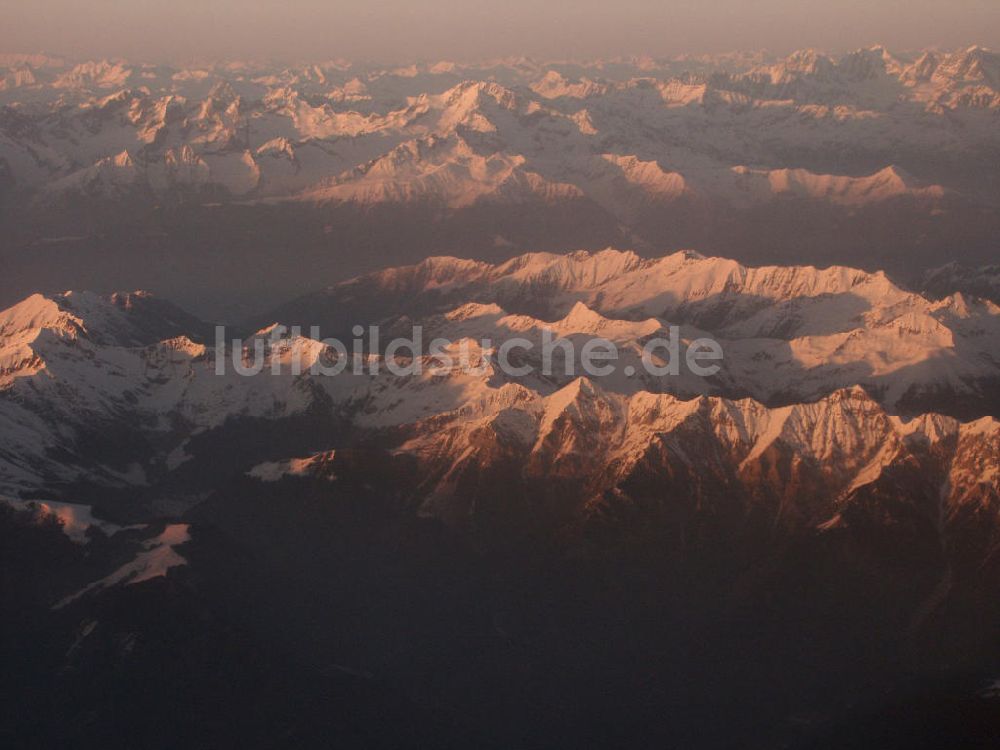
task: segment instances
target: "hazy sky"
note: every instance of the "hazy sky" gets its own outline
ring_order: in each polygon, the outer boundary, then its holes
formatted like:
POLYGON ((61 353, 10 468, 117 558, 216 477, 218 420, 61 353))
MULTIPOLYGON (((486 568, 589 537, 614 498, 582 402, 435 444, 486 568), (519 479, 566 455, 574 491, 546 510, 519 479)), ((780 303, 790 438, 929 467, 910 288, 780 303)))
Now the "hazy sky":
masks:
POLYGON ((936 46, 951 48, 975 43, 1000 49, 1000 0, 633 0, 413 0, 284 0, 0 0, 0 51, 23 52, 47 51, 77 57, 120 56, 153 61, 180 61, 205 58, 318 59, 337 57, 391 61, 526 55, 550 58, 637 54, 661 55, 765 48, 779 53, 810 45, 836 52, 881 42, 894 49, 936 46))

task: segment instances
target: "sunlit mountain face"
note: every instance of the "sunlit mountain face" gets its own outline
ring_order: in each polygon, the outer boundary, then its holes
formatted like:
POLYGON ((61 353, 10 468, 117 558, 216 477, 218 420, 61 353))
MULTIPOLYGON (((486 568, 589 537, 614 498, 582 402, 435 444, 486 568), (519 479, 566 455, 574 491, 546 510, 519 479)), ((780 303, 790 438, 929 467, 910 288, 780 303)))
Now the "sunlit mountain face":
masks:
POLYGON ((339 61, 289 67, 240 62, 177 66, 32 55, 0 55, 0 546, 4 707, 0 738, 8 747, 991 748, 1000 736, 1000 262, 1000 55, 979 47, 899 53, 876 46, 837 56, 816 52, 550 62, 525 59, 389 67, 339 61))

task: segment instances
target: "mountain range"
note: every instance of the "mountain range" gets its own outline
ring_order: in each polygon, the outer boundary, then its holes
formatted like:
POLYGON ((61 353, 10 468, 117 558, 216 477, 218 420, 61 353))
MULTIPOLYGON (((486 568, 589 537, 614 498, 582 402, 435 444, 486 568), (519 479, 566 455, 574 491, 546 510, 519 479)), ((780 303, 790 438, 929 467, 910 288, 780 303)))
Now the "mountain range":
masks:
MULTIPOLYGON (((898 288, 885 275, 843 267, 753 267, 688 251, 654 259, 608 250, 526 254, 500 264, 441 256, 335 283, 227 332, 220 350, 211 326, 146 292, 34 294, 0 314, 0 526, 13 575, 6 586, 20 616, 3 626, 11 644, 39 639, 11 669, 28 686, 11 737, 61 738, 124 731, 107 707, 87 697, 93 684, 106 685, 117 704, 165 722, 162 706, 120 686, 174 681, 190 700, 250 732, 243 741, 340 737, 350 746, 393 745, 417 734, 436 746, 515 743, 517 733, 643 743, 681 731, 697 746, 723 747, 735 726, 755 737, 750 746, 815 746, 819 735, 867 738, 865 711, 898 700, 900 713, 888 719, 902 744, 925 734, 930 715, 949 736, 972 736, 986 719, 976 697, 997 663, 995 590, 1000 583, 1000 439, 996 304, 958 293, 935 300, 898 288), (498 367, 498 345, 514 336, 539 347, 546 332, 576 344, 602 337, 618 347, 614 372, 605 376, 540 371, 536 349, 523 348, 517 365, 533 365, 525 376, 498 367), (642 370, 641 348, 678 325, 682 341, 714 336, 725 354, 716 376, 654 375, 642 370), (395 374, 387 365, 412 363, 412 352, 388 353, 389 337, 412 334, 416 326, 469 357, 415 374, 395 374), (336 365, 343 354, 326 339, 355 335, 354 325, 379 325, 382 345, 364 344, 365 372, 310 373, 310 364, 336 365), (637 679, 658 695, 683 693, 690 707, 662 709, 664 697, 632 702, 637 679), (711 729, 715 710, 757 690, 726 728, 711 729), (217 692, 213 676, 249 670, 257 677, 217 692), (169 668, 165 642, 190 655, 180 673, 169 668), (932 684, 946 696, 907 723, 932 684), (257 345, 264 354, 258 375, 238 373, 257 345), (583 680, 549 664, 554 652, 572 660, 583 680), (42 723, 37 705, 73 706, 42 723), (763 689, 759 678, 774 668, 784 676, 763 689), (260 699, 268 706, 253 718, 245 707, 260 699), (258 693, 271 684, 287 685, 281 695, 258 693), (319 696, 340 694, 336 713, 319 696), (966 718, 953 725, 947 705, 966 718)), ((212 720, 185 723, 195 737, 215 736, 212 720)))
POLYGON ((0 745, 13 747, 702 748, 884 748, 993 747, 999 734, 1000 650, 1000 210, 1000 54, 981 48, 899 52, 873 47, 835 55, 805 49, 784 57, 760 53, 573 61, 424 62, 399 67, 339 60, 292 65, 230 61, 171 65, 0 54, 0 662, 0 745), (691 353, 709 352, 710 369, 692 367, 691 353))
POLYGON ((782 59, 759 55, 548 63, 521 59, 479 64, 442 63, 389 68, 340 61, 285 68, 251 63, 221 63, 183 68, 104 60, 71 64, 59 58, 5 56, 0 96, 0 216, 12 239, 5 256, 20 259, 20 273, 5 281, 0 301, 10 304, 38 288, 44 267, 65 269, 67 288, 83 276, 94 289, 150 288, 213 317, 238 317, 264 301, 275 304, 292 298, 301 279, 273 268, 269 287, 233 278, 235 244, 256 259, 279 246, 293 261, 345 277, 375 268, 365 247, 394 254, 387 262, 413 262, 435 250, 499 261, 529 250, 630 245, 649 258, 685 246, 754 263, 839 263, 889 271, 901 283, 914 284, 956 243, 968 264, 992 259, 1000 206, 991 167, 998 155, 1000 55, 981 48, 895 55, 878 46, 835 57, 807 49, 782 59), (193 295, 182 283, 195 274, 206 288, 193 295))
POLYGON ((761 504, 773 518, 833 529, 856 500, 912 471, 932 506, 944 513, 996 500, 998 422, 1000 308, 988 301, 956 294, 936 302, 896 287, 883 275, 839 267, 746 267, 732 261, 685 252, 653 260, 610 249, 596 253, 530 254, 499 265, 438 257, 343 282, 275 311, 271 324, 247 331, 243 354, 217 346, 210 326, 147 293, 34 295, 0 314, 3 445, 0 478, 5 495, 71 502, 99 491, 147 496, 146 502, 125 502, 126 515, 138 517, 197 505, 214 481, 198 477, 202 462, 192 445, 210 445, 242 421, 278 425, 312 419, 320 428, 300 439, 268 439, 268 463, 254 462, 261 446, 229 457, 244 472, 270 480, 292 474, 340 473, 338 447, 381 441, 415 478, 411 498, 424 511, 463 525, 474 521, 478 489, 492 471, 513 471, 502 493, 508 499, 511 482, 547 487, 556 476, 575 485, 561 524, 613 502, 636 502, 625 489, 642 476, 716 476, 705 492, 761 504), (718 372, 704 379, 689 372, 655 374, 643 368, 643 347, 654 338, 668 339, 674 325, 683 343, 712 336, 724 352, 718 372), (599 337, 615 343, 617 364, 607 376, 589 377, 564 359, 545 374, 541 355, 545 332, 575 344, 599 337), (386 352, 389 337, 416 329, 428 340, 442 337, 456 357, 442 370, 421 350, 426 368, 416 375, 391 373, 386 352), (330 376, 309 371, 314 363, 335 364, 341 355, 325 338, 349 342, 356 324, 380 326, 381 348, 368 347, 369 369, 330 376), (527 343, 518 361, 529 373, 513 376, 497 364, 498 347, 515 336, 527 343), (233 367, 255 340, 262 344, 261 372, 248 377, 233 367), (685 446, 693 440, 704 444, 694 458, 685 446))

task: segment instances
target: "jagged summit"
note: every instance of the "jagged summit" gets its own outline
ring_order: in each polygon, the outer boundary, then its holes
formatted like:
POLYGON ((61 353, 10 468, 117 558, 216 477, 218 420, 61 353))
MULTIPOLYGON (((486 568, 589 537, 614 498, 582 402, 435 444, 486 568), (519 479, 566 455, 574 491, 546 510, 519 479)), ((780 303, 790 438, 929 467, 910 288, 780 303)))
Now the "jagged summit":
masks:
POLYGON ((17 304, 0 312, 0 337, 17 337, 27 340, 47 331, 72 339, 82 337, 101 345, 142 346, 182 334, 202 338, 207 326, 168 302, 157 298, 144 290, 101 295, 89 292, 69 291, 54 295, 34 294, 17 304))
POLYGON ((613 299, 625 309, 624 289, 630 290, 632 307, 641 305, 647 295, 671 293, 688 302, 716 294, 757 295, 773 299, 843 293, 857 289, 869 294, 898 299, 907 295, 881 272, 873 273, 841 266, 832 266, 822 269, 811 266, 771 266, 749 267, 729 259, 705 256, 693 250, 682 250, 660 258, 644 259, 633 251, 608 248, 595 252, 581 250, 565 254, 541 252, 524 254, 497 265, 452 257, 432 257, 416 265, 382 271, 345 282, 339 286, 345 290, 360 283, 370 283, 398 289, 405 285, 411 291, 429 291, 441 289, 443 284, 472 286, 489 283, 510 291, 521 288, 547 289, 596 295, 600 288, 604 300, 613 299), (621 297, 609 298, 608 292, 613 290, 621 297))

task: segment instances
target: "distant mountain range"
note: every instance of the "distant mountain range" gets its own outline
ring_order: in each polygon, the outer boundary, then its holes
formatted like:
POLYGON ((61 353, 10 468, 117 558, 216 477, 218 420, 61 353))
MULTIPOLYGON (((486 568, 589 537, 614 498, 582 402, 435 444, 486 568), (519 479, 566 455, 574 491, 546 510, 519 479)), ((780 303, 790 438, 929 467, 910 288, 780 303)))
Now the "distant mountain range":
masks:
MULTIPOLYGON (((987 263, 994 252, 1000 205, 993 166, 1000 154, 1000 55, 981 48, 893 55, 879 46, 835 57, 806 50, 778 60, 759 55, 550 63, 516 59, 477 65, 445 63, 390 69, 341 61, 285 68, 243 62, 179 68, 104 60, 72 65, 58 58, 5 56, 0 80, 0 220, 11 229, 10 258, 19 258, 21 273, 0 289, 9 304, 40 285, 41 263, 95 278, 92 289, 152 288, 214 317, 249 309, 265 290, 222 277, 236 262, 234 244, 253 256, 282 246, 293 263, 351 275, 375 267, 366 246, 393 253, 392 261, 409 262, 444 251, 496 261, 528 250, 631 245, 647 256, 686 246, 751 262, 841 263, 888 271, 909 284, 959 246, 962 262, 987 263), (182 279, 197 274, 210 293, 187 299, 182 279), (270 229, 248 232, 247 227, 266 215, 270 229)), ((270 302, 289 300, 302 279, 271 268, 270 302)))
POLYGON ((933 152, 966 162, 996 151, 995 116, 1000 109, 1000 55, 976 47, 949 54, 931 52, 897 57, 878 47, 832 58, 809 49, 776 61, 750 56, 698 60, 553 63, 506 61, 488 65, 441 64, 389 70, 338 62, 284 69, 240 63, 176 69, 111 60, 69 64, 49 59, 7 59, 0 100, 5 105, 0 155, 15 186, 50 195, 74 191, 102 193, 218 189, 231 199, 291 198, 296 200, 374 202, 426 201, 456 207, 479 201, 586 196, 618 216, 630 205, 673 201, 685 196, 744 204, 786 195, 853 204, 910 196, 939 201, 947 188, 961 191, 964 186, 925 167, 919 180, 892 166, 933 152))

